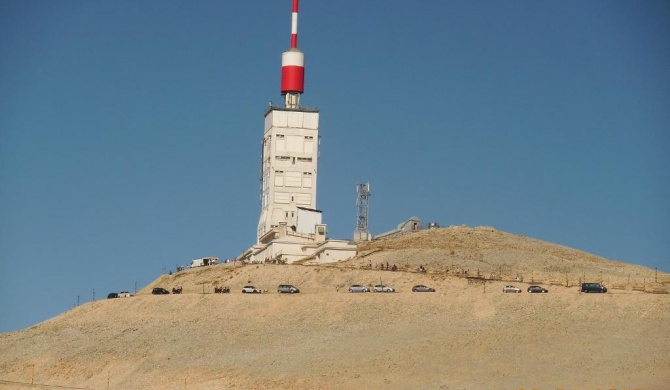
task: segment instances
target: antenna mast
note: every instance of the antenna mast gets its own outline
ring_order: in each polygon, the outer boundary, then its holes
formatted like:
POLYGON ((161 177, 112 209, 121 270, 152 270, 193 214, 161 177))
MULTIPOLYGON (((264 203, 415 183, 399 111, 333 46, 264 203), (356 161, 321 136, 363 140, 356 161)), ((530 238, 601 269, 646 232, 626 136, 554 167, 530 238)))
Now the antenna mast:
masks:
POLYGON ((295 109, 299 108, 300 95, 304 92, 304 55, 297 47, 298 4, 300 0, 293 0, 292 11, 291 42, 290 49, 282 54, 282 65, 281 92, 285 97, 285 107, 295 109))

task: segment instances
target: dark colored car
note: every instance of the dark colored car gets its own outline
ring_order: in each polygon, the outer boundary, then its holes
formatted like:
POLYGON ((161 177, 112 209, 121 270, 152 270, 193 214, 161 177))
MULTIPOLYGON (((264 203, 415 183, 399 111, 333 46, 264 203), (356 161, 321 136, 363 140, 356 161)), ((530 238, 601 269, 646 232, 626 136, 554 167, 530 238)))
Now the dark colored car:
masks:
POLYGON ((152 294, 157 295, 170 294, 170 292, 169 291, 165 289, 160 287, 155 287, 157 288, 153 288, 152 293, 152 294))
POLYGON ((108 299, 119 298, 119 294, 117 293, 109 293, 107 297, 108 299))
POLYGON ((535 286, 530 286, 527 290, 528 293, 548 293, 548 290, 540 286, 539 286, 533 285, 535 286))
POLYGON ((601 284, 599 283, 582 283, 581 287, 580 292, 588 293, 592 292, 599 293, 605 293, 607 292, 607 288, 601 284))
POLYGON ((416 285, 412 287, 412 291, 415 292, 435 292, 435 289, 424 285, 416 285))

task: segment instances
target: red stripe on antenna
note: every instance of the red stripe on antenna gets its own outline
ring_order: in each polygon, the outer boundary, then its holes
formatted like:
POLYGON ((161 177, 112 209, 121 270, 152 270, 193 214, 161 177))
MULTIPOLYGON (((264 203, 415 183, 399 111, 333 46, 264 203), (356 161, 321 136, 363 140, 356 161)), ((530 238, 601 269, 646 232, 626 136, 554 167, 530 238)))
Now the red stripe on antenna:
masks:
POLYGON ((297 48, 297 34, 291 34, 291 43, 290 47, 293 48, 297 48))
POLYGON ((304 93, 304 67, 300 66, 282 66, 281 88, 282 94, 290 92, 304 93))
POLYGON ((298 12, 298 6, 299 0, 293 0, 293 7, 292 12, 298 12))

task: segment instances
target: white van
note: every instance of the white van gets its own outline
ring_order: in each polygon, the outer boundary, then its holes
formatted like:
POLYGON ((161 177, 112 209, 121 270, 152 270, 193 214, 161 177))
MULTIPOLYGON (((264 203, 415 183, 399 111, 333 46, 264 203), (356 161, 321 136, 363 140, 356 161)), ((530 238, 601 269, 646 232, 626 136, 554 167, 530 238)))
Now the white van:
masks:
POLYGON ((192 260, 190 266, 188 267, 192 268, 205 266, 214 265, 218 260, 218 258, 212 257, 207 257, 209 258, 204 258, 196 259, 192 260))

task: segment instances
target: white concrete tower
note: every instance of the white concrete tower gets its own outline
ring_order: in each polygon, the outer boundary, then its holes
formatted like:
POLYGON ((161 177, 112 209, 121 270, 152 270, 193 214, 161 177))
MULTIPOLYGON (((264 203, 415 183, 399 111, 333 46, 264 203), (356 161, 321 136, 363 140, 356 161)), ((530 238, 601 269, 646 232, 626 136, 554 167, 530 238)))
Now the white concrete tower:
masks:
MULTIPOLYGON (((266 112, 262 150, 261 212, 257 230, 257 244, 265 241, 270 237, 270 233, 284 225, 293 233, 308 235, 315 234, 321 223, 321 212, 316 209, 317 181, 317 166, 319 142, 319 110, 300 107, 300 96, 304 90, 304 54, 297 49, 297 30, 298 0, 293 0, 291 43, 290 49, 282 54, 281 94, 285 96, 285 107, 270 106, 266 112)), ((325 230, 321 233, 325 236, 325 230)))

